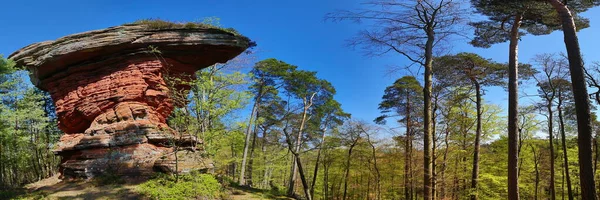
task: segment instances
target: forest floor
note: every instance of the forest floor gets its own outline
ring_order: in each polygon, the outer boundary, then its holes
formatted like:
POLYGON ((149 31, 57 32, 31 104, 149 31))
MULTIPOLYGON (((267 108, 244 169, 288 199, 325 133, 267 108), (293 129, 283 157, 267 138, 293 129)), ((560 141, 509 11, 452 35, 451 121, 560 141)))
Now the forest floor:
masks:
POLYGON ((245 187, 233 186, 227 189, 231 191, 232 192, 230 196, 232 200, 267 200, 271 199, 278 200, 293 200, 293 198, 287 197, 280 194, 275 194, 267 190, 263 190, 259 189, 245 187))
POLYGON ((96 182, 90 181, 63 181, 59 179, 57 175, 25 186, 25 194, 15 197, 18 199, 50 199, 54 200, 71 199, 85 199, 83 200, 91 199, 95 200, 108 199, 144 199, 144 197, 135 191, 137 185, 144 181, 134 179, 128 180, 121 184, 111 184, 101 185, 96 182))
MULTIPOLYGON (((93 181, 64 181, 59 179, 58 175, 33 183, 26 185, 22 190, 14 192, 14 196, 5 197, 9 199, 40 199, 61 200, 65 199, 72 200, 106 200, 121 199, 134 200, 138 199, 143 200, 149 199, 136 191, 138 185, 144 182, 146 179, 128 179, 118 184, 109 184, 103 185, 93 181)), ((293 200, 291 198, 272 193, 266 190, 241 187, 231 186, 226 188, 229 194, 226 199, 237 200, 265 200, 269 199, 284 200, 293 200)))

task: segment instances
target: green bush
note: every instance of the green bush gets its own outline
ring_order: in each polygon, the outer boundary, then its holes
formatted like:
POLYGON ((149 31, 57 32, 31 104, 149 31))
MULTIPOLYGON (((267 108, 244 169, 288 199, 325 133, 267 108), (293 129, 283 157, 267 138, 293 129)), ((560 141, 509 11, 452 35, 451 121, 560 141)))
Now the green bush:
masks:
POLYGON ((138 186, 138 192, 152 199, 220 199, 222 192, 222 185, 211 175, 205 174, 193 173, 186 175, 180 175, 177 183, 174 176, 164 174, 160 173, 154 178, 138 186))

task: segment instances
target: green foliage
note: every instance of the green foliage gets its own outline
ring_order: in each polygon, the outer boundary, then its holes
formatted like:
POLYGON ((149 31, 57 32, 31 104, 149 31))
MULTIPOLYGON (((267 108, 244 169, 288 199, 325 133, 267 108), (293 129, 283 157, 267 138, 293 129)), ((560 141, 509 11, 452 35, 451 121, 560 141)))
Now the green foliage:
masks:
MULTIPOLYGON (((404 76, 394 82, 392 86, 386 87, 382 100, 378 108, 384 114, 374 120, 377 123, 382 124, 386 124, 386 118, 392 117, 413 115, 411 121, 416 121, 420 114, 420 104, 422 104, 421 98, 423 98, 422 91, 422 87, 415 77, 411 76, 404 76)), ((406 121, 406 119, 402 119, 398 121, 406 121)))
POLYGON ((144 183, 138 186, 138 192, 152 199, 221 199, 222 191, 222 186, 212 175, 193 173, 180 176, 178 181, 176 182, 174 177, 166 174, 159 173, 155 177, 144 183))
POLYGON ((21 185, 53 175, 57 169, 58 159, 48 150, 58 138, 60 132, 50 126, 50 122, 54 122, 54 110, 50 107, 48 107, 47 94, 37 89, 28 87, 23 83, 23 77, 27 75, 23 70, 8 74, 0 74, 0 147, 0 174, 2 174, 0 181, 0 187, 8 188, 21 186, 21 185))
POLYGON ((2 57, 4 56, 0 54, 0 75, 4 74, 8 74, 14 72, 15 68, 15 63, 11 60, 9 60, 2 57))
MULTIPOLYGON (((558 14, 550 4, 544 1, 534 0, 470 0, 473 6, 479 14, 487 16, 488 20, 470 23, 475 29, 475 37, 470 43, 475 46, 487 48, 494 44, 505 42, 510 39, 510 30, 513 24, 515 15, 520 12, 523 18, 520 28, 520 35, 522 36, 528 33, 535 35, 546 35, 557 30, 561 30, 561 23, 558 14)), ((598 4, 598 0, 569 0, 568 4, 575 21, 576 27, 580 30, 589 27, 589 20, 578 15, 578 13, 583 12, 592 7, 598 4)))

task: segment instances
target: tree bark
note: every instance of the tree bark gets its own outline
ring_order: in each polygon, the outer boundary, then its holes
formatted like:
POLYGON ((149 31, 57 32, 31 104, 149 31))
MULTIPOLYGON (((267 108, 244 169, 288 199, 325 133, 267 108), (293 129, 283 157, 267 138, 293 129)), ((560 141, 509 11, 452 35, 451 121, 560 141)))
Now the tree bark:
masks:
POLYGON ((424 100, 424 131, 423 144, 424 162, 424 192, 423 196, 425 200, 429 200, 432 199, 432 179, 432 161, 431 149, 432 143, 432 128, 431 124, 432 118, 432 103, 431 99, 432 93, 432 79, 433 49, 435 38, 434 26, 433 22, 429 22, 426 27, 427 39, 425 46, 424 86, 423 90, 424 100))
POLYGON ((540 181, 539 174, 539 170, 538 166, 539 162, 538 157, 535 150, 534 146, 532 144, 532 150, 534 158, 534 162, 535 178, 535 184, 534 199, 537 200, 538 198, 538 193, 539 179, 540 181))
POLYGON ((431 184, 432 186, 431 199, 434 200, 437 198, 437 183, 436 162, 437 157, 436 152, 437 148, 436 131, 436 116, 435 114, 437 110, 437 98, 436 98, 433 103, 432 107, 432 131, 431 129, 432 135, 432 154, 431 152, 432 158, 432 170, 431 168, 432 174, 432 179, 431 177, 432 182, 431 184))
POLYGON ((569 172, 568 159, 566 143, 565 128, 562 110, 562 93, 559 88, 558 98, 558 102, 557 109, 559 117, 559 122, 560 128, 561 138, 563 153, 563 157, 565 173, 565 176, 567 184, 568 196, 569 200, 573 200, 574 199, 573 194, 569 172))
POLYGON ((319 149, 317 151, 317 157, 315 162, 315 166, 313 171, 313 175, 310 187, 310 190, 311 196, 314 196, 314 187, 317 179, 319 164, 320 159, 321 155, 321 151, 325 142, 326 131, 328 129, 326 129, 324 130, 323 130, 321 142, 319 149))
POLYGON ((548 99, 547 111, 548 113, 548 126, 550 155, 550 181, 549 179, 550 188, 551 200, 555 200, 556 199, 555 182, 555 157, 553 135, 553 118, 552 103, 552 99, 548 99))
POLYGON ((250 142, 252 135, 251 130, 252 132, 252 124, 254 116, 257 112, 258 107, 260 103, 258 98, 255 98, 255 102, 252 109, 249 120, 246 132, 246 136, 244 145, 244 149, 241 166, 240 175, 238 183, 242 186, 246 185, 245 175, 246 165, 250 143, 250 142))
POLYGON ((592 156, 592 129, 590 107, 584 71, 583 61, 576 32, 576 26, 572 15, 567 6, 558 0, 548 0, 558 13, 562 24, 564 39, 568 57, 571 80, 575 103, 577 120, 579 160, 581 193, 581 198, 585 200, 592 199, 597 199, 594 180, 592 156))
MULTIPOLYGON (((303 108, 304 106, 302 120, 299 128, 298 133, 296 140, 296 142, 295 151, 291 151, 293 152, 293 156, 295 157, 299 156, 299 153, 302 140, 302 133, 303 133, 306 120, 307 116, 308 110, 312 105, 313 99, 316 94, 314 92, 310 99, 308 99, 304 98, 303 103, 303 108)), ((301 158, 295 158, 292 167, 289 186, 287 192, 288 196, 292 196, 294 192, 294 184, 296 180, 296 174, 298 170, 298 168, 300 168, 298 161, 301 158)), ((301 176, 305 176, 302 173, 301 176)), ((310 195, 310 191, 309 194, 307 195, 310 195)))
POLYGON ((522 17, 521 13, 516 13, 510 35, 509 54, 509 80, 508 91, 509 95, 508 106, 508 151, 508 196, 510 200, 519 200, 518 174, 518 143, 519 139, 518 126, 518 50, 519 30, 521 23, 522 17))
POLYGON ((253 172, 254 154, 256 143, 257 131, 257 127, 256 122, 257 124, 259 114, 257 108, 257 112, 256 114, 254 130, 252 132, 252 139, 250 148, 250 152, 248 156, 249 160, 248 159, 247 172, 247 176, 246 185, 250 187, 253 187, 253 177, 252 179, 253 172))
POLYGON ((345 172, 344 181, 344 185, 343 196, 342 200, 346 200, 347 196, 347 188, 349 176, 350 165, 350 161, 352 153, 352 151, 354 147, 356 142, 354 140, 353 144, 351 144, 349 148, 347 157, 346 162, 345 172))
POLYGON ((411 107, 410 100, 408 93, 407 92, 406 97, 407 97, 406 110, 407 111, 405 119, 406 123, 405 144, 405 153, 404 180, 404 185, 405 199, 407 200, 411 200, 411 194, 412 192, 410 176, 411 160, 411 143, 412 139, 411 130, 411 122, 410 117, 411 119, 410 111, 411 107))
POLYGON ((307 199, 308 200, 312 200, 312 197, 310 193, 309 188, 304 172, 299 155, 300 154, 295 154, 296 161, 298 169, 299 176, 300 176, 303 187, 304 192, 307 199))
POLYGON ((371 144, 372 152, 372 157, 374 164, 374 168, 376 172, 376 199, 379 200, 381 197, 381 186, 380 182, 381 176, 378 166, 377 162, 376 149, 372 142, 371 143, 370 135, 368 139, 370 146, 371 144))
POLYGON ((441 172, 442 185, 441 186, 442 190, 441 197, 442 199, 446 199, 447 194, 446 183, 446 178, 445 176, 447 168, 447 161, 449 149, 449 140, 448 135, 449 137, 449 132, 448 127, 446 127, 444 139, 445 148, 443 158, 443 160, 441 172))
POLYGON ((479 156, 482 127, 481 95, 481 87, 478 81, 474 81, 475 88, 476 92, 476 113, 477 111, 476 118, 476 129, 475 142, 473 158, 473 167, 472 172, 471 189, 473 190, 471 196, 471 200, 477 200, 477 189, 479 170, 479 156))

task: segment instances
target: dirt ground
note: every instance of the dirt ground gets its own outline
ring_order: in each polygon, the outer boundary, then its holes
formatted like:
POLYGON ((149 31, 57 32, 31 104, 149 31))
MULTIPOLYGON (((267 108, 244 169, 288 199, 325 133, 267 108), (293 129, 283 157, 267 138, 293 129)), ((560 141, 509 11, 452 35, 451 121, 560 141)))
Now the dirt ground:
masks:
POLYGON ((24 199, 43 199, 60 200, 65 199, 81 200, 124 199, 145 199, 141 195, 135 192, 135 186, 141 182, 141 180, 127 180, 124 184, 104 185, 100 186, 90 181, 61 181, 57 175, 52 177, 48 178, 25 186, 29 194, 23 196, 24 199))
MULTIPOLYGON (((32 183, 25 186, 27 193, 18 197, 21 199, 36 199, 65 200, 115 200, 119 199, 134 200, 143 200, 148 199, 136 192, 136 186, 143 182, 147 179, 127 179, 123 184, 99 185, 92 181, 64 181, 59 179, 57 175, 34 183, 32 183)), ((261 200, 272 199, 293 200, 290 198, 279 196, 274 196, 268 195, 264 192, 256 189, 240 188, 229 188, 230 192, 229 200, 261 200)))

